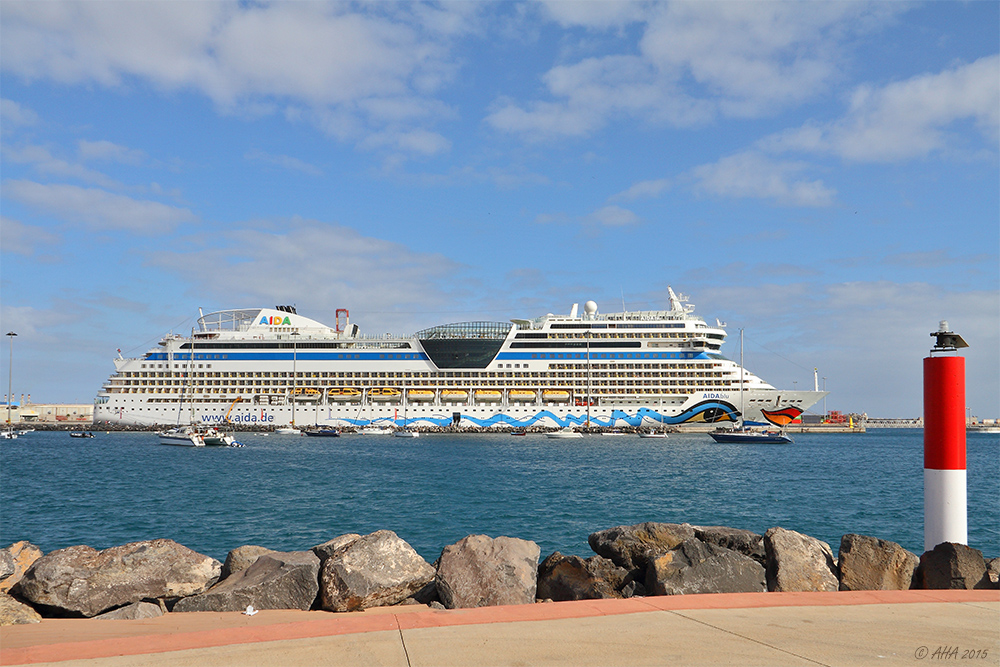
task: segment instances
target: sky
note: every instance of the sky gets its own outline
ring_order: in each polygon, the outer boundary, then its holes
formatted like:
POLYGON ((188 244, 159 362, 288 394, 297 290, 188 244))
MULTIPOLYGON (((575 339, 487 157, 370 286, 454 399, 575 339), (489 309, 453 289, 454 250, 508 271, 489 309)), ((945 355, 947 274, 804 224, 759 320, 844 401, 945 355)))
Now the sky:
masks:
POLYGON ((667 287, 689 296, 697 315, 728 325, 724 354, 738 360, 740 328, 744 329, 746 367, 781 389, 825 387, 831 395, 814 408, 904 418, 922 415, 922 365, 941 319, 967 340, 967 415, 1000 418, 1000 2, 467 2, 445 3, 182 2, 4 2, 0 4, 0 325, 18 336, 3 342, 0 375, 36 403, 90 403, 111 373, 116 352, 139 357, 167 333, 190 333, 199 312, 291 304, 303 315, 332 325, 339 307, 367 334, 407 334, 442 323, 536 317, 594 299, 602 312, 668 308, 667 287))

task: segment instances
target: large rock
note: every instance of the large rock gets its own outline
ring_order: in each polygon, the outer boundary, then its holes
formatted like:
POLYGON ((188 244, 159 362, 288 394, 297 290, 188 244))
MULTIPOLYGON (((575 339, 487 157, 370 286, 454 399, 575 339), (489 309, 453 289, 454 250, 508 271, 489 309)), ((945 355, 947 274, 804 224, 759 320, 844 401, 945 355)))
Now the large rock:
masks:
POLYGON ((593 556, 585 560, 577 556, 565 556, 556 551, 539 564, 536 595, 540 599, 550 599, 554 601, 562 601, 588 599, 620 598, 624 595, 619 591, 625 583, 628 571, 615 565, 612 561, 600 556, 593 556))
POLYGON ((340 549, 345 547, 360 539, 361 535, 352 533, 348 533, 334 538, 322 544, 312 547, 311 551, 317 555, 322 562, 340 549))
POLYGON ((493 539, 484 535, 472 535, 444 548, 438 562, 436 580, 439 598, 448 609, 535 603, 536 595, 538 563, 540 548, 536 543, 511 537, 500 537, 493 539))
POLYGON ((20 541, 13 544, 5 550, 12 557, 14 569, 12 573, 0 581, 0 592, 5 592, 10 590, 22 577, 34 562, 43 556, 41 549, 27 541, 20 541))
POLYGON ((704 542, 729 549, 750 557, 762 565, 766 564, 766 553, 763 542, 763 535, 758 534, 751 531, 721 526, 694 526, 695 537, 704 542))
POLYGON ((37 623, 42 620, 41 616, 31 607, 15 599, 8 594, 0 592, 0 626, 16 625, 21 624, 37 623))
POLYGON ((906 590, 912 587, 915 571, 919 563, 919 558, 896 543, 872 537, 852 534, 842 536, 839 553, 840 590, 846 591, 869 590, 906 590))
POLYGON ((39 608, 47 608, 59 615, 92 617, 104 611, 144 599, 184 597, 204 592, 219 578, 222 564, 211 558, 197 553, 171 540, 161 539, 126 544, 99 551, 87 546, 74 546, 52 552, 37 560, 11 592, 39 608))
POLYGON ((645 569, 650 560, 675 548, 686 540, 695 537, 694 528, 688 524, 675 524, 648 522, 640 524, 616 527, 592 533, 587 540, 595 553, 611 560, 617 565, 628 570, 645 569))
POLYGON ((160 605, 144 601, 140 601, 100 614, 94 617, 95 620, 134 620, 151 618, 155 618, 163 615, 163 611, 160 605))
POLYGON ((220 579, 226 579, 232 575, 248 568, 262 555, 278 553, 274 550, 265 547, 254 545, 245 545, 229 551, 221 569, 220 579))
POLYGON ((921 555, 918 576, 923 589, 982 589, 993 588, 987 571, 985 561, 980 551, 962 544, 946 542, 938 545, 932 550, 921 555))
POLYGON ((994 588, 1000 588, 1000 556, 986 561, 987 570, 987 574, 994 588))
POLYGON ((797 532, 776 527, 768 530, 763 537, 767 558, 766 568, 767 586, 769 591, 835 591, 840 588, 832 552, 829 544, 797 532))
POLYGON ((766 592, 765 568, 754 559, 741 553, 696 539, 689 539, 680 544, 677 548, 652 560, 647 569, 646 589, 652 595, 670 595, 741 592, 766 592))
POLYGON ((204 593, 179 600, 173 608, 173 612, 202 611, 240 611, 251 605, 259 609, 291 609, 310 610, 318 595, 320 559, 311 551, 291 552, 271 552, 257 557, 253 564, 223 580, 204 593))
POLYGON ((354 611, 370 607, 394 605, 421 590, 434 579, 435 571, 412 547, 391 531, 382 530, 362 537, 335 552, 323 562, 320 574, 320 601, 323 608, 332 611, 354 611))
POLYGON ((0 581, 5 580, 15 573, 16 569, 14 559, 9 550, 5 549, 0 549, 0 581))

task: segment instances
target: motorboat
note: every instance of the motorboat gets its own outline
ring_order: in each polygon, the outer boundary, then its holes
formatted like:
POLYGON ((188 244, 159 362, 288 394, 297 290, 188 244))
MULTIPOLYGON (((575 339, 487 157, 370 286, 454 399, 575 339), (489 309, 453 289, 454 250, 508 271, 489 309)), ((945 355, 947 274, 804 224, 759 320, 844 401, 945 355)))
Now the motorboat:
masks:
POLYGON ((316 437, 340 437, 340 431, 334 428, 324 427, 320 428, 312 429, 308 429, 302 432, 307 436, 316 437))
POLYGON ((420 434, 418 431, 406 429, 398 430, 393 433, 393 437, 413 438, 417 438, 420 434))
POLYGON ((757 431, 747 428, 727 430, 719 430, 708 433, 715 441, 720 443, 765 444, 790 444, 794 442, 790 437, 783 433, 778 431, 757 431))
POLYGON ((642 431, 638 434, 640 438, 648 438, 663 439, 667 438, 667 434, 663 432, 659 431, 642 431))
POLYGON ((559 430, 546 433, 547 438, 561 439, 580 438, 583 437, 581 433, 568 426, 559 430))
POLYGON ((71 432, 69 437, 76 438, 94 438, 93 433, 87 432, 71 432))
POLYGON ((380 427, 371 425, 362 428, 357 432, 362 435, 388 435, 394 432, 393 429, 386 427, 380 427))
POLYGON ((301 435, 302 431, 298 429, 293 426, 279 428, 274 431, 276 434, 283 435, 301 435))

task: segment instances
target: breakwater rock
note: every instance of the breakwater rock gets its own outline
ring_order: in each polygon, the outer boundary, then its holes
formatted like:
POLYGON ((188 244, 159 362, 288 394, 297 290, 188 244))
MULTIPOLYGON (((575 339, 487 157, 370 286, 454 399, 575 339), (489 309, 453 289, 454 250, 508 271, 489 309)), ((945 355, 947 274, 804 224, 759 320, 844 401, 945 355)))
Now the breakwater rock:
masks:
POLYGON ((984 559, 980 551, 947 542, 918 557, 894 542, 857 534, 843 536, 836 559, 828 544, 789 529, 771 528, 762 535, 729 527, 648 522, 593 532, 587 540, 596 554, 587 558, 555 552, 540 561, 539 545, 519 538, 472 535, 444 548, 434 565, 426 561, 392 531, 382 530, 366 535, 346 533, 303 551, 282 552, 251 544, 233 549, 223 564, 167 539, 136 542, 99 551, 86 546, 74 546, 44 554, 25 541, 0 550, 0 582, 8 582, 10 594, 0 592, 0 625, 36 622, 42 617, 65 616, 136 618, 189 611, 234 611, 247 609, 320 609, 346 611, 400 604, 426 604, 443 609, 567 600, 750 591, 899 590, 913 588, 996 588, 1000 559, 984 559))

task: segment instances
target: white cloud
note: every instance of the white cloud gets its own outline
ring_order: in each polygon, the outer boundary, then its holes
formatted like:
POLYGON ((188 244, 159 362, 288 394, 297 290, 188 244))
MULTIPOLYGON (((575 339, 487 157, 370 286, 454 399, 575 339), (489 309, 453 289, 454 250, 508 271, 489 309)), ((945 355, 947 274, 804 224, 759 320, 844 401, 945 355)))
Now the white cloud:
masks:
POLYGON ((621 52, 554 66, 541 78, 551 99, 522 103, 500 98, 486 120, 497 129, 534 140, 590 134, 620 116, 676 126, 689 126, 712 121, 720 116, 757 118, 827 93, 831 83, 839 78, 842 44, 846 39, 879 27, 889 16, 905 9, 902 4, 873 7, 859 3, 676 2, 647 4, 558 2, 545 5, 547 13, 563 26, 620 31, 627 23, 641 23, 643 32, 635 55, 624 38, 613 43, 621 52))
POLYGON ((822 181, 804 179, 799 175, 808 168, 805 164, 788 161, 777 161, 759 152, 749 151, 725 157, 714 163, 698 166, 691 171, 696 190, 710 194, 726 197, 770 199, 783 206, 825 207, 832 204, 836 195, 836 191, 824 185, 822 181))
POLYGON ((758 143, 761 148, 775 152, 792 151, 835 155, 848 160, 867 162, 891 162, 917 158, 958 145, 948 130, 957 124, 970 120, 994 146, 1000 134, 1000 56, 995 55, 933 74, 925 74, 879 88, 869 85, 858 87, 851 97, 849 108, 843 118, 829 123, 811 123, 797 129, 771 136, 758 143))
POLYGON ((23 180, 10 180, 3 183, 3 195, 25 205, 71 222, 82 222, 94 229, 105 230, 123 230, 142 234, 159 235, 173 230, 179 223, 196 221, 196 217, 190 210, 166 205, 158 202, 136 199, 95 188, 86 188, 63 184, 44 184, 23 180))
POLYGON ((143 151, 122 146, 106 140, 92 141, 80 139, 78 143, 78 154, 82 160, 98 160, 119 162, 123 164, 136 165, 143 163, 147 157, 143 151))
POLYGON ((634 200, 658 197, 661 193, 670 188, 672 184, 669 178, 643 181, 634 184, 626 190, 611 196, 610 200, 634 201, 634 200))
POLYGON ((196 287, 200 296, 206 299, 206 291, 226 300, 248 300, 254 303, 284 303, 308 301, 311 309, 332 311, 339 306, 374 314, 363 319, 369 326, 402 327, 405 318, 392 315, 402 304, 407 318, 416 311, 438 309, 446 303, 447 279, 462 267, 440 254, 414 252, 403 244, 363 235, 351 228, 308 220, 294 219, 267 223, 268 228, 231 229, 219 235, 211 250, 205 249, 199 239, 192 239, 193 252, 165 251, 149 255, 149 262, 177 274, 179 279, 196 287))
POLYGON ((27 256, 33 256, 39 246, 46 247, 58 242, 60 238, 40 227, 27 225, 7 216, 0 216, 0 248, 5 253, 12 253, 27 256))
POLYGON ((47 147, 32 145, 26 145, 18 148, 3 147, 3 157, 10 162, 18 164, 28 164, 39 173, 44 175, 75 179, 86 183, 90 183, 113 189, 121 189, 123 185, 100 172, 92 170, 80 164, 72 163, 54 156, 47 147))
MULTIPOLYGON (((155 1, 130 3, 22 2, 5 2, 0 57, 4 71, 27 80, 50 79, 63 83, 121 87, 139 80, 170 91, 195 89, 213 100, 222 109, 243 108, 268 113, 286 104, 316 110, 315 118, 321 121, 332 112, 351 116, 355 130, 346 134, 356 140, 368 129, 383 130, 386 123, 430 123, 437 116, 426 117, 430 97, 456 74, 449 52, 450 39, 475 29, 477 9, 462 5, 414 9, 401 5, 352 5, 301 2, 273 3, 171 2, 155 1)), ((426 142, 415 142, 416 151, 426 150, 426 142)), ((333 134, 345 138, 343 126, 333 134)))
POLYGON ((597 2, 590 0, 543 0, 542 5, 548 16, 564 27, 573 27, 580 26, 597 29, 618 28, 643 19, 646 12, 645 3, 632 0, 618 0, 611 2, 597 2))
POLYGON ((596 210, 587 217, 587 221, 594 222, 607 227, 620 227, 635 224, 641 219, 633 212, 627 209, 614 205, 609 205, 596 210))
POLYGON ((294 171, 298 171, 310 175, 317 176, 323 173, 321 169, 309 163, 297 158, 289 156, 272 154, 255 149, 247 152, 243 157, 248 161, 254 163, 271 165, 294 171))
POLYGON ((0 125, 5 133, 15 128, 38 125, 39 119, 36 113, 32 110, 12 100, 6 99, 0 99, 0 125))

